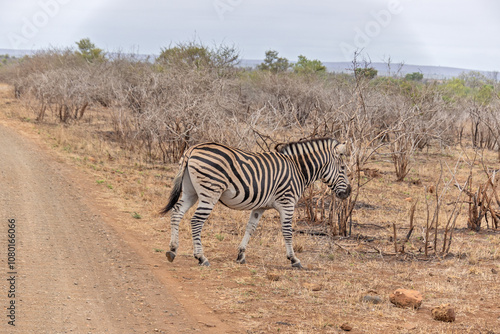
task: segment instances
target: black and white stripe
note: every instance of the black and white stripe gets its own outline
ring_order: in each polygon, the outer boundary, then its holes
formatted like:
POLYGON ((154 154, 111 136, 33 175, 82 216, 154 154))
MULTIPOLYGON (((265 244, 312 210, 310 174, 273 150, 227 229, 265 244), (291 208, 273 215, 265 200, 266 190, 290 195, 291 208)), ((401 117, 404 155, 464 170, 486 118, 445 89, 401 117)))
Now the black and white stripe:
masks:
POLYGON ((171 234, 170 251, 166 254, 169 261, 173 261, 177 253, 179 223, 186 211, 198 201, 198 206, 191 220, 194 254, 200 265, 210 265, 203 253, 201 238, 201 232, 203 225, 217 202, 221 202, 228 207, 239 210, 252 210, 243 239, 239 247, 237 262, 245 264, 245 251, 249 240, 265 210, 273 208, 279 211, 287 255, 293 267, 301 267, 299 259, 295 256, 292 246, 292 217, 295 207, 305 188, 317 180, 325 182, 335 193, 341 199, 347 198, 351 191, 342 157, 345 151, 345 146, 334 139, 327 138, 283 144, 276 147, 276 152, 252 153, 215 143, 207 143, 196 145, 185 152, 180 162, 180 170, 174 181, 174 185, 169 202, 162 212, 164 214, 173 209, 171 219, 171 234))

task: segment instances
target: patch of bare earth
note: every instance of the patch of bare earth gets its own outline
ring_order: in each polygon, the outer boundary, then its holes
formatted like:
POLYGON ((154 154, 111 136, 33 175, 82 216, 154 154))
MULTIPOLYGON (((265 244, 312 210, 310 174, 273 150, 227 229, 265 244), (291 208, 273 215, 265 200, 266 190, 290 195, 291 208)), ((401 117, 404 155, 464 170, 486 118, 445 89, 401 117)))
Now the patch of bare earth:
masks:
MULTIPOLYGON (((412 162, 413 167, 406 181, 396 183, 392 162, 377 157, 369 166, 381 172, 362 189, 353 219, 352 235, 349 239, 331 238, 327 235, 297 232, 323 231, 320 227, 308 225, 300 218, 295 221, 294 246, 306 270, 292 270, 286 256, 276 212, 267 211, 247 249, 247 265, 235 264, 237 246, 241 240, 249 213, 230 210, 218 205, 203 229, 203 246, 212 267, 199 267, 193 257, 189 221, 193 211, 188 212, 181 225, 179 254, 173 263, 168 263, 165 256, 170 234, 169 217, 159 218, 156 213, 165 203, 178 166, 152 163, 104 138, 110 129, 100 112, 89 110, 93 123, 74 124, 70 127, 33 123, 29 113, 7 94, 0 103, 6 124, 55 152, 43 150, 64 174, 62 189, 73 189, 77 195, 65 194, 69 201, 87 203, 83 208, 70 212, 70 218, 62 217, 66 221, 76 220, 79 224, 65 235, 76 237, 60 253, 78 253, 76 245, 88 244, 96 234, 98 244, 92 244, 100 253, 89 256, 79 265, 89 277, 84 280, 67 279, 67 294, 71 296, 72 290, 102 289, 92 297, 96 315, 105 309, 107 295, 128 305, 110 312, 102 323, 113 325, 116 317, 121 319, 118 325, 134 321, 145 326, 180 326, 184 317, 190 325, 182 329, 204 332, 287 333, 339 333, 350 327, 352 333, 500 333, 500 275, 500 232, 485 227, 478 233, 466 230, 466 206, 458 217, 449 256, 424 256, 425 198, 432 198, 427 189, 434 184, 440 171, 440 160, 453 167, 460 155, 456 148, 438 149, 417 153, 412 162), (389 294, 398 288, 417 290, 423 295, 422 307, 417 310, 397 308, 389 302, 389 294), (130 288, 122 283, 103 285, 98 278, 105 269, 118 277, 138 271, 151 276, 130 288), (456 322, 448 323, 432 320, 432 307, 450 303, 455 308, 456 322), (415 231, 406 243, 401 241, 408 232, 410 206, 419 199, 415 215, 415 231), (405 246, 404 253, 394 251, 392 223, 396 224, 399 247, 405 246), (379 296, 383 302, 377 304, 361 301, 365 295, 379 296), (127 259, 129 263, 116 268, 117 257, 127 259), (101 265, 86 261, 94 256, 99 257, 101 265), (171 316, 172 304, 180 314, 171 316), (123 313, 136 314, 136 318, 123 317, 123 313), (86 227, 98 232, 79 232, 86 227), (104 222, 108 229, 100 233, 104 222), (99 210, 96 218, 90 213, 99 210), (97 279, 97 288, 90 284, 97 279), (143 307, 141 301, 152 307, 143 307), (133 311, 140 306, 142 312, 133 311)), ((498 166, 496 154, 485 152, 486 165, 498 166)), ((468 177, 468 168, 461 168, 456 176, 461 183, 468 177)), ((442 214, 442 226, 451 212, 445 203, 442 214)), ((94 329, 98 322, 92 313, 81 325, 94 320, 94 329)), ((479 164, 474 171, 479 180, 481 173, 479 164)), ((445 202, 451 202, 455 195, 447 195, 445 202)), ((24 279, 35 280, 29 272, 24 279)), ((442 227, 437 242, 442 243, 442 227)), ((75 320, 74 316, 68 316, 68 324, 75 320)), ((20 323, 29 319, 19 315, 20 323)), ((304 216, 300 208, 297 217, 304 216)), ((70 204, 63 201, 62 209, 70 204)), ((51 212, 43 208, 36 211, 51 212)), ((27 232, 19 232, 20 238, 27 232)))

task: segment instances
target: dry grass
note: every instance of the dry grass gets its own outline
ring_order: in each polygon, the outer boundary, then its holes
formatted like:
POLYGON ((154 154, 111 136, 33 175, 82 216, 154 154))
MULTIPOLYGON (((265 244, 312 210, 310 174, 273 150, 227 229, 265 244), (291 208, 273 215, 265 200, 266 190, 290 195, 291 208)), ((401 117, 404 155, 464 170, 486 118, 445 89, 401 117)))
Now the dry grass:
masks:
MULTIPOLYGON (((353 333, 498 333, 500 328, 499 280, 500 262, 500 231, 482 229, 479 233, 468 231, 466 209, 458 217, 449 256, 432 254, 426 259, 423 252, 426 216, 425 197, 433 204, 433 194, 428 192, 436 183, 443 162, 453 167, 463 156, 460 147, 440 148, 433 147, 413 155, 410 170, 404 181, 396 182, 393 164, 388 155, 375 155, 366 166, 378 170, 377 175, 362 188, 353 217, 352 237, 343 239, 295 233, 294 244, 306 271, 291 270, 287 260, 276 211, 267 211, 247 249, 247 265, 236 265, 237 247, 242 238, 249 213, 230 210, 217 205, 203 231, 205 253, 213 266, 201 269, 193 258, 189 223, 186 218, 181 224, 179 256, 174 263, 165 263, 183 286, 224 318, 247 329, 247 333, 338 333, 342 324, 347 323, 353 327, 353 333), (400 287, 419 290, 424 296, 423 307, 418 310, 399 309, 389 303, 388 294, 400 287), (408 231, 410 207, 418 199, 414 232, 405 246, 405 253, 394 253, 392 223, 396 225, 399 247, 408 231), (443 323, 432 320, 430 308, 448 302, 455 308, 457 321, 453 323, 443 323), (378 294, 384 302, 377 305, 361 302, 365 294, 378 294)), ((177 166, 151 163, 105 138, 109 126, 96 109, 86 110, 93 119, 92 123, 78 123, 69 128, 63 125, 33 124, 30 114, 3 89, 0 114, 12 121, 24 120, 24 125, 42 138, 65 159, 91 175, 104 191, 111 194, 120 209, 131 213, 127 228, 137 235, 150 239, 151 256, 162 256, 169 242, 169 217, 159 218, 156 213, 165 203, 177 166)), ((443 201, 438 238, 442 238, 442 227, 458 192, 450 188, 443 201)), ((456 180, 463 184, 467 179, 470 169, 463 161, 456 170, 456 180)), ((498 168, 496 152, 483 151, 486 166, 498 168)), ((473 165, 474 180, 486 179, 480 163, 473 165)), ((311 230, 318 226, 306 226, 298 216, 295 230, 311 230)))

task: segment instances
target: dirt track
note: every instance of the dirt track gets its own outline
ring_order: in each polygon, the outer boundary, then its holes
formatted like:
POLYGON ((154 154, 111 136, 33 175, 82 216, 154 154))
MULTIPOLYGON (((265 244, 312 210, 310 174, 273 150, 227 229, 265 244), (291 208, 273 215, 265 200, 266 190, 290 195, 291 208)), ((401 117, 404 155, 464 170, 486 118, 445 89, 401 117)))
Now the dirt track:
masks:
POLYGON ((192 332, 213 333, 236 332, 212 314, 208 307, 178 293, 179 286, 157 258, 152 258, 132 236, 119 228, 116 222, 121 216, 107 206, 93 185, 75 170, 60 162, 50 153, 31 140, 0 123, 0 217, 2 224, 0 239, 1 273, 0 293, 3 313, 1 317, 0 333, 185 333, 192 332), (8 219, 15 219, 16 224, 15 277, 15 297, 8 299, 9 281, 7 248, 8 219), (15 303, 15 327, 8 324, 7 307, 12 299, 15 303))

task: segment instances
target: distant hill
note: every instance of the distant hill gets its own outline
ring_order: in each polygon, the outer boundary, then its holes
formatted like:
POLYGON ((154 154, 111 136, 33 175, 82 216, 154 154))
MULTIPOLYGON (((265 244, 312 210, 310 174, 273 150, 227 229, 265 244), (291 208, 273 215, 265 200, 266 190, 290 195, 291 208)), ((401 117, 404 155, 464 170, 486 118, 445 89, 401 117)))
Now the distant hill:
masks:
POLYGON ((15 58, 21 57, 32 54, 33 52, 29 50, 24 50, 6 49, 0 49, 0 55, 4 55, 6 54, 12 57, 17 57, 15 58))
MULTIPOLYGON (((385 76, 399 74, 397 75, 404 76, 409 73, 419 72, 423 74, 425 79, 444 79, 456 77, 465 72, 475 71, 476 70, 468 69, 439 66, 414 65, 410 64, 391 64, 390 73, 387 63, 372 63, 369 65, 378 71, 378 75, 385 76)), ((347 69, 352 68, 352 64, 349 62, 325 62, 324 64, 327 68, 328 71, 341 72, 345 72, 350 73, 347 69)), ((493 73, 486 71, 476 71, 481 73, 487 77, 491 77, 493 73)))
MULTIPOLYGON (((438 66, 431 66, 404 64, 401 68, 400 64, 391 64, 390 73, 386 63, 372 63, 368 66, 375 68, 380 76, 397 75, 404 76, 409 73, 418 72, 422 73, 426 79, 446 79, 456 77, 465 72, 475 71, 475 70, 459 68, 438 66)), ((352 62, 323 62, 329 72, 344 73, 352 73, 352 62)), ((243 59, 240 64, 240 66, 253 68, 262 63, 262 60, 253 60, 243 59)), ((477 71, 489 78, 493 78, 494 72, 482 71, 477 71)))
MULTIPOLYGON (((371 63, 370 66, 375 68, 380 76, 394 75, 398 73, 400 76, 404 76, 409 73, 418 72, 422 73, 426 79, 446 79, 456 77, 465 72, 469 72, 474 70, 468 69, 438 66, 430 66, 405 64, 400 68, 400 64, 391 64, 390 74, 386 63, 371 63)), ((344 73, 351 73, 352 63, 348 62, 323 62, 329 72, 344 73)), ((35 51, 26 50, 0 49, 0 55, 5 54, 14 57, 21 57, 32 54, 35 51)), ((238 66, 254 68, 264 61, 262 60, 248 59, 242 59, 238 66)), ((477 71, 489 78, 494 78, 494 72, 482 71, 477 71)), ((142 57, 147 58, 147 55, 139 55, 142 57)))

